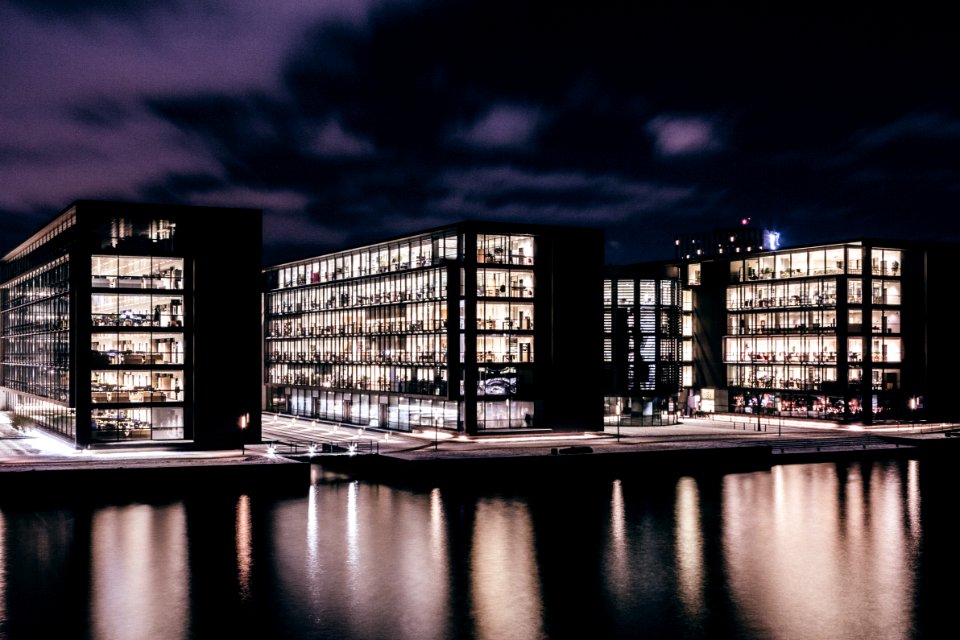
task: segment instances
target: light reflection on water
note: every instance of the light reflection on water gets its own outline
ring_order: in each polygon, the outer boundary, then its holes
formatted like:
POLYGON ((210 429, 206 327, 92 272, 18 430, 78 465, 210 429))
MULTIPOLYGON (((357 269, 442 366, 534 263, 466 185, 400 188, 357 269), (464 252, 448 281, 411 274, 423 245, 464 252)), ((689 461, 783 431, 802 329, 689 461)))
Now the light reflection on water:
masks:
POLYGON ((474 613, 477 638, 492 640, 502 638, 535 639, 543 636, 541 617, 541 597, 538 580, 532 527, 528 508, 520 501, 505 502, 495 499, 484 499, 477 503, 470 566, 472 609, 474 613))
POLYGON ((188 610, 188 568, 185 544, 186 536, 185 519, 182 505, 155 507, 142 505, 103 508, 93 515, 90 556, 91 574, 91 624, 95 638, 168 638, 173 640, 187 637, 188 618, 169 613, 188 610))
POLYGON ((675 556, 677 573, 678 593, 688 616, 699 620, 703 609, 703 584, 704 574, 703 541, 699 497, 696 481, 690 477, 682 477, 677 484, 675 539, 675 556))
POLYGON ((896 468, 879 465, 854 465, 840 471, 832 464, 775 467, 770 474, 728 475, 723 481, 723 546, 730 593, 753 636, 775 638, 902 638, 911 636, 916 542, 904 516, 904 505, 919 498, 908 494, 896 468))
POLYGON ((956 480, 956 473, 929 472, 930 462, 898 461, 784 466, 761 472, 651 479, 634 477, 605 482, 571 478, 553 487, 503 493, 444 486, 420 490, 335 478, 322 479, 298 498, 260 494, 194 496, 162 504, 134 504, 41 509, 0 507, 0 638, 37 637, 56 631, 65 637, 176 638, 263 634, 277 637, 395 638, 400 639, 618 637, 683 638, 915 638, 949 618, 940 608, 943 595, 923 582, 942 579, 957 567, 956 528, 942 512, 954 497, 937 489, 956 480))
POLYGON ((6 540, 6 528, 2 511, 0 511, 0 629, 5 628, 6 610, 6 600, 5 596, 6 590, 6 564, 5 560, 6 540))
POLYGON ((252 526, 249 495, 244 494, 238 497, 236 521, 236 538, 239 596, 243 601, 251 597, 250 584, 252 565, 252 526))

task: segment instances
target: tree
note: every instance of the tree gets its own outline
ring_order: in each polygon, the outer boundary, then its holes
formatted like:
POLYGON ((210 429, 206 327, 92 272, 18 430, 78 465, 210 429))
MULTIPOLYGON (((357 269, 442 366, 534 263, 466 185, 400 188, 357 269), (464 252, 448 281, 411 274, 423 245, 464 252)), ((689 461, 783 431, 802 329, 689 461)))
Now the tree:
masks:
POLYGON ((19 414, 13 414, 11 421, 11 425, 18 430, 23 431, 29 426, 31 425, 31 421, 26 418, 26 417, 19 414))

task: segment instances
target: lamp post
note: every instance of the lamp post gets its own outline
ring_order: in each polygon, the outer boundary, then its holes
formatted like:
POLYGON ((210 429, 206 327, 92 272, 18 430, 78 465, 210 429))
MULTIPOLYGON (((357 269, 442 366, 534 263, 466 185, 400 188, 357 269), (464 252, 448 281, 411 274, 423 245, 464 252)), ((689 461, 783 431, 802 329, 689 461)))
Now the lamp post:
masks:
POLYGON ((242 455, 245 455, 245 430, 248 425, 249 421, 249 413, 246 413, 240 417, 238 422, 240 431, 241 443, 241 451, 242 455))
POLYGON ((761 431, 761 407, 762 397, 760 393, 757 393, 757 409, 756 407, 757 414, 757 427, 756 429, 758 432, 761 431))
POLYGON ((620 438, 621 414, 622 412, 621 399, 619 397, 615 408, 615 412, 617 420, 617 441, 619 444, 620 438))

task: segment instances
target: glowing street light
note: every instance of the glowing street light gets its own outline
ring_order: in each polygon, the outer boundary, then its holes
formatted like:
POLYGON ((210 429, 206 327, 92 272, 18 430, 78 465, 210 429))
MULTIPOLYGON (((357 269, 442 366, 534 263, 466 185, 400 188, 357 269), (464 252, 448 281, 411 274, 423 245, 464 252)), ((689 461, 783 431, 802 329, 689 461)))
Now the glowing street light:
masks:
POLYGON ((245 455, 245 430, 249 423, 250 418, 248 413, 246 413, 240 417, 238 423, 240 431, 241 443, 241 449, 242 455, 245 455))
POLYGON ((619 444, 620 438, 621 414, 622 413, 621 400, 619 397, 615 406, 615 413, 617 421, 617 441, 619 444))

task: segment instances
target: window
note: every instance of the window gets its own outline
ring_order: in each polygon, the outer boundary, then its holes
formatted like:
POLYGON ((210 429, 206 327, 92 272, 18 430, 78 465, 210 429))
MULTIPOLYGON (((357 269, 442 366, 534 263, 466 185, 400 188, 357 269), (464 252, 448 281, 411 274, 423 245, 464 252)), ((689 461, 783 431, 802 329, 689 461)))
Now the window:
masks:
POLYGON ((477 234, 477 263, 489 264, 534 265, 534 241, 533 236, 477 234))
POLYGON ((183 280, 184 260, 180 258, 168 258, 141 256, 119 256, 93 255, 91 261, 91 284, 94 288, 127 289, 183 289, 183 280))
POLYGON ((858 279, 850 279, 848 282, 848 290, 847 301, 851 304, 862 304, 863 300, 863 292, 862 281, 858 279))

